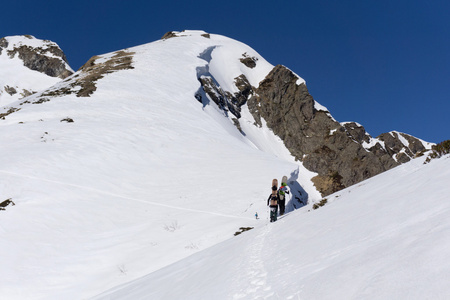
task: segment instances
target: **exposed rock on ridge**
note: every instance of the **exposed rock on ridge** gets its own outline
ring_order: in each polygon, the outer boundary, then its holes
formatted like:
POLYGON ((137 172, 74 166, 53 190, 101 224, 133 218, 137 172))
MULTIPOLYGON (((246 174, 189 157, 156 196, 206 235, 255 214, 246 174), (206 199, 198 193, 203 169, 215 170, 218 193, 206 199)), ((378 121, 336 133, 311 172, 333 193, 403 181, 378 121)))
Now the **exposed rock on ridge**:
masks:
MULTIPOLYGON (((266 121, 267 125, 278 136, 282 139, 285 145, 296 159, 303 162, 305 167, 318 174, 313 180, 317 188, 324 196, 373 176, 407 161, 426 149, 420 140, 406 134, 392 133, 381 134, 379 138, 374 139, 365 131, 364 127, 354 122, 340 123, 333 119, 329 112, 315 102, 304 83, 299 83, 298 78, 295 74, 284 66, 277 65, 260 84, 258 88, 253 87, 245 80, 245 76, 240 77, 236 84, 242 92, 242 101, 236 102, 237 95, 224 94, 239 107, 247 102, 248 107, 254 118, 257 125, 262 126, 262 118, 266 121)), ((233 113, 239 118, 239 114, 233 113)))
MULTIPOLYGON (((237 118, 241 118, 241 107, 246 103, 248 99, 253 93, 254 89, 249 82, 245 75, 242 74, 234 79, 234 84, 237 88, 238 92, 233 93, 222 89, 213 76, 209 71, 209 66, 197 68, 197 76, 200 83, 201 87, 195 96, 197 100, 205 105, 208 100, 204 98, 208 98, 212 101, 227 114, 229 112, 237 118)), ((249 68, 253 68, 256 66, 257 58, 251 57, 244 53, 240 61, 244 65, 249 68)), ((211 54, 215 47, 210 47, 198 56, 209 63, 211 60, 211 54)), ((239 127, 236 122, 237 127, 239 127)))
MULTIPOLYGON (((131 52, 127 50, 122 50, 101 56, 95 56, 88 60, 79 70, 76 74, 41 92, 23 100, 18 105, 35 104, 40 104, 48 102, 55 98, 70 95, 74 95, 78 97, 90 97, 97 89, 96 85, 98 80, 104 77, 108 74, 122 70, 133 69, 132 65, 134 52, 131 52)), ((21 109, 12 107, 6 112, 0 114, 0 119, 3 119, 10 114, 20 110, 21 109)))
MULTIPOLYGON (((218 105, 226 114, 230 113, 234 115, 233 119, 236 126, 241 130, 238 120, 241 116, 241 107, 246 103, 258 126, 262 126, 262 118, 273 132, 282 139, 285 145, 294 157, 303 163, 306 168, 318 174, 313 180, 317 188, 323 195, 327 195, 385 171, 409 160, 426 149, 421 141, 411 136, 394 132, 383 134, 375 139, 366 132, 363 126, 354 122, 338 123, 325 108, 317 103, 309 93, 305 84, 298 76, 284 66, 278 65, 260 82, 258 87, 251 86, 244 74, 234 78, 234 83, 240 92, 232 93, 222 89, 206 67, 198 71, 198 77, 202 87, 195 97, 201 102, 207 97, 218 105)), ((239 61, 249 68, 254 68, 258 61, 244 53, 239 61)), ((210 48, 199 56, 209 62, 214 48, 210 48)))
MULTIPOLYGON (((180 32, 174 31, 170 31, 164 34, 161 38, 161 40, 165 40, 171 38, 183 36, 188 33, 187 32, 186 30, 180 32)), ((206 38, 210 38, 210 34, 203 31, 200 31, 203 33, 200 35, 206 38)))
MULTIPOLYGON (((72 70, 67 68, 68 65, 66 56, 60 48, 55 43, 48 41, 42 41, 44 42, 41 47, 35 47, 31 45, 23 44, 10 45, 5 37, 0 40, 0 55, 5 48, 9 57, 13 59, 17 54, 27 68, 40 72, 52 77, 57 77, 63 79, 73 74, 72 70)), ((28 35, 23 38, 32 40, 34 37, 28 35)))
POLYGON ((0 105, 9 105, 9 104, 52 86, 63 79, 74 73, 68 64, 65 55, 56 43, 46 40, 37 39, 29 35, 23 35, 21 36, 9 36, 0 39, 0 56, 3 58, 0 60, 3 82, 0 83, 0 105))
POLYGON ((393 157, 400 163, 404 163, 409 161, 415 156, 420 154, 429 149, 425 148, 422 142, 418 139, 414 137, 407 134, 395 132, 388 133, 384 133, 377 137, 377 139, 383 142, 385 146, 384 149, 393 157), (409 144, 405 147, 405 143, 409 144))
POLYGON ((50 89, 41 94, 39 100, 43 97, 53 97, 74 94, 78 97, 88 97, 96 91, 96 82, 108 74, 122 70, 133 69, 132 62, 134 52, 130 52, 126 50, 121 50, 113 53, 108 57, 95 56, 89 59, 78 71, 75 75, 62 82, 61 84, 53 89, 50 89))
MULTIPOLYGON (((233 74, 226 79, 235 81, 231 92, 222 88, 207 66, 211 60, 211 52, 218 46, 211 46, 198 56, 208 64, 197 68, 197 77, 201 86, 195 96, 204 106, 210 101, 215 102, 233 120, 237 128, 242 131, 238 120, 241 116, 241 107, 246 104, 254 118, 256 125, 262 126, 264 120, 269 128, 282 139, 285 145, 296 159, 302 162, 305 167, 318 174, 313 180, 318 190, 324 195, 328 194, 361 181, 405 162, 427 149, 421 141, 406 134, 394 132, 383 134, 376 138, 371 137, 362 126, 354 122, 340 123, 333 119, 329 112, 317 103, 309 93, 307 87, 298 76, 284 66, 278 65, 255 87, 250 84, 260 81, 261 77, 256 81, 247 70, 257 70, 263 60, 245 53, 234 58, 242 64, 238 69, 249 76, 233 74)), ((96 91, 96 82, 109 73, 133 68, 133 52, 123 50, 105 55, 92 57, 76 74, 62 81, 41 93, 24 100, 20 105, 28 103, 37 104, 48 102, 54 97, 74 94, 78 97, 88 97, 96 91)), ((0 55, 4 50, 11 57, 18 57, 31 68, 63 77, 67 75, 63 69, 54 66, 51 60, 55 59, 65 65, 65 56, 61 51, 50 46, 36 48, 28 45, 19 45, 11 49, 7 39, 0 39, 0 55)), ((163 40, 176 37, 189 36, 189 32, 170 32, 163 36, 163 40)), ((18 93, 16 87, 7 85, 3 88, 6 94, 13 95, 18 93)), ((20 109, 10 108, 0 118, 4 118, 20 109)), ((203 38, 211 39, 210 35, 204 32, 199 32, 203 38)), ((271 65, 265 71, 262 76, 268 73, 271 65)), ((216 73, 219 79, 222 74, 216 73)))
POLYGON ((374 139, 368 134, 362 126, 353 122, 341 124, 334 120, 328 112, 316 107, 314 99, 309 93, 305 84, 297 84, 298 77, 285 67, 278 64, 267 76, 255 91, 255 95, 249 99, 248 104, 250 110, 258 123, 261 117, 265 119, 269 128, 282 139, 287 147, 295 158, 303 162, 304 166, 310 170, 319 173, 312 181, 324 196, 373 176, 407 161, 426 149, 421 141, 409 135, 396 133, 385 133, 374 139))

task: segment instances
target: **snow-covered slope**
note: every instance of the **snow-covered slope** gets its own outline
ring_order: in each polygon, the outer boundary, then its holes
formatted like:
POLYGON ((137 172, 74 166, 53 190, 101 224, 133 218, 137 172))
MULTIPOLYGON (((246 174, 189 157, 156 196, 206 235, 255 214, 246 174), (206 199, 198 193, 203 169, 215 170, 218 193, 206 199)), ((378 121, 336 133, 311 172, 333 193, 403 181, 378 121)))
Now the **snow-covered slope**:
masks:
MULTIPOLYGON (((51 88, 11 104, 19 110, 0 120, 0 194, 4 199, 11 198, 15 204, 0 212, 0 256, 2 260, 0 271, 0 294, 7 299, 85 299, 118 285, 138 278, 229 238, 241 227, 258 226, 254 213, 265 214, 271 179, 287 175, 292 183, 297 197, 312 200, 320 198, 309 179, 314 175, 295 162, 280 140, 267 128, 252 128, 244 137, 212 102, 205 106, 194 98, 200 86, 196 72, 209 64, 210 71, 220 78, 214 68, 224 68, 223 82, 234 79, 234 75, 242 71, 255 83, 273 67, 249 47, 231 39, 215 35, 204 37, 204 32, 187 32, 182 36, 96 57, 82 70, 51 88), (258 67, 251 69, 245 67, 239 60, 244 52, 258 58, 258 67), (132 56, 131 66, 121 68, 122 58, 129 62, 128 56, 132 56), (201 57, 209 49, 214 49, 208 61, 201 57), (106 65, 116 71, 100 73, 106 65), (86 78, 95 82, 95 88, 86 84, 86 78)), ((253 124, 250 114, 246 114, 248 128, 253 124)))
POLYGON ((25 51, 30 55, 30 59, 35 61, 29 63, 36 65, 36 61, 40 60, 39 64, 44 64, 46 59, 58 60, 68 71, 73 72, 69 65, 59 56, 53 53, 62 52, 57 44, 50 41, 37 39, 32 36, 28 35, 26 36, 11 36, 0 39, 0 106, 7 105, 19 99, 41 90, 45 89, 57 83, 62 79, 57 76, 53 77, 30 67, 25 66, 24 57, 20 58, 21 54, 25 51))
POLYGON ((374 177, 330 196, 326 205, 316 210, 299 209, 275 223, 267 223, 267 219, 262 219, 255 229, 153 273, 133 282, 106 292, 95 299, 290 299, 448 299, 450 295, 448 280, 450 273, 450 262, 447 257, 450 250, 450 204, 448 200, 450 173, 450 155, 425 165, 421 158, 374 177))
MULTIPOLYGON (((386 242, 389 247, 397 247, 392 257, 397 258, 410 245, 429 254, 414 243, 428 227, 412 228, 416 235, 400 240, 403 227, 396 231, 397 217, 406 226, 440 211, 447 213, 449 208, 440 202, 448 190, 442 193, 435 185, 447 179, 447 159, 422 167, 412 164, 373 179, 377 187, 365 183, 329 198, 330 204, 316 211, 307 212, 321 198, 309 179, 315 176, 292 158, 282 141, 269 130, 262 119, 262 127, 254 126, 255 121, 246 106, 242 107, 240 124, 243 135, 233 123, 232 119, 212 101, 197 101, 196 96, 200 88, 199 76, 210 74, 226 92, 236 92, 235 78, 243 74, 253 86, 262 80, 273 67, 251 48, 232 39, 199 31, 186 31, 156 42, 94 57, 78 72, 46 89, 20 100, 11 99, 0 120, 0 202, 9 198, 16 204, 0 211, 0 296, 6 299, 87 299, 134 280, 140 280, 119 290, 106 293, 104 297, 120 298, 129 295, 144 299, 171 298, 250 298, 260 296, 283 298, 310 295, 321 297, 337 285, 334 265, 348 271, 337 282, 346 285, 350 272, 365 274, 372 263, 377 265, 376 272, 359 278, 355 285, 361 289, 366 281, 373 278, 375 283, 367 288, 378 288, 387 282, 381 275, 393 260, 384 261, 369 246, 381 247, 391 235, 401 246, 386 242), (298 200, 309 201, 310 205, 266 227, 266 203, 272 179, 287 175, 293 196, 287 207, 290 213, 301 206, 298 200), (431 205, 418 201, 407 182, 424 185, 420 193, 434 195, 431 205), (439 174, 432 182, 411 179, 409 168, 416 168, 412 175, 439 174), (232 235, 242 227, 256 227, 236 238, 232 235), (354 256, 361 258, 347 269, 345 263, 354 256), (251 67, 241 62, 249 57, 257 64, 251 67), (189 273, 189 267, 203 276, 189 273), (396 186, 391 178, 400 178, 396 186), (392 204, 395 213, 387 213, 392 204), (256 211, 262 219, 255 220, 256 211), (151 294, 145 285, 153 287, 151 294), (172 285, 175 277, 179 286, 172 285), (380 214, 386 218, 376 220, 380 214)), ((433 233, 433 242, 444 243, 437 238, 449 227, 442 218, 443 225, 433 233)), ((441 259, 441 249, 436 249, 436 261, 425 274, 432 275, 441 259)), ((431 283, 440 291, 440 278, 431 283)), ((411 284, 402 276, 399 284, 411 284)), ((449 272, 444 261, 442 272, 449 272)))

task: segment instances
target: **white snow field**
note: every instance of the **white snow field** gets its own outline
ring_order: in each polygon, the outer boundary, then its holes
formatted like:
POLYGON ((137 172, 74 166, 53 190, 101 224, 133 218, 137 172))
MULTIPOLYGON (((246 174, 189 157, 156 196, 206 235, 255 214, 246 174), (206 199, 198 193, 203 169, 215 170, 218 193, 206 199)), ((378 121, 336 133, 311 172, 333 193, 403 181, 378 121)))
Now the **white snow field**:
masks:
MULTIPOLYGON (((15 202, 0 213, 0 296, 5 299, 86 299, 115 286, 143 276, 234 236, 240 227, 256 226, 255 212, 264 215, 272 179, 286 175, 302 186, 311 199, 321 198, 310 181, 313 174, 294 161, 279 138, 266 128, 253 128, 245 138, 212 102, 205 106, 193 97, 200 87, 196 70, 209 64, 199 55, 211 47, 221 48, 228 61, 234 52, 236 67, 218 57, 216 65, 222 63, 224 74, 229 74, 231 81, 243 71, 253 81, 261 80, 272 67, 252 49, 242 43, 220 36, 202 37, 200 32, 192 32, 192 36, 174 38, 128 49, 134 53, 132 69, 112 73, 97 81, 97 91, 89 97, 78 97, 74 94, 57 97, 47 97, 51 100, 40 104, 32 104, 38 95, 29 96, 25 104, 10 104, 21 109, 0 121, 0 201, 10 198, 15 202), (258 67, 250 70, 239 61, 243 53, 258 57, 258 67), (74 119, 72 123, 61 121, 68 118, 74 119)), ((252 127, 253 120, 242 118, 243 128, 252 127)), ((71 83, 69 78, 57 86, 71 83)), ((213 50, 211 63, 217 59, 213 50)))
POLYGON ((303 299, 449 299, 450 293, 449 277, 450 273, 450 263, 448 256, 450 249, 450 205, 449 201, 450 155, 423 166, 423 159, 418 159, 372 178, 330 196, 326 205, 316 210, 306 207, 288 214, 273 224, 261 219, 255 229, 196 254, 137 280, 106 292, 94 299, 303 299))
MULTIPOLYGON (((32 104, 39 94, 7 105, 21 109, 0 120, 0 202, 10 198, 15 202, 0 213, 0 299, 385 299, 445 299, 450 290, 447 286, 450 270, 447 255, 449 251, 449 158, 443 158, 426 165, 419 159, 328 197, 328 205, 312 211, 312 204, 322 199, 309 180, 315 175, 293 159, 281 141, 267 127, 257 128, 245 105, 240 121, 245 137, 212 101, 206 106, 193 97, 201 86, 197 78, 199 71, 208 70, 222 87, 234 93, 233 79, 243 73, 255 86, 273 67, 250 47, 231 39, 198 31, 186 31, 177 37, 127 49, 133 56, 133 68, 108 74, 96 82, 97 90, 89 97, 78 97, 74 94, 52 97, 40 104, 32 104), (289 214, 274 223, 268 223, 266 203, 272 179, 287 175, 294 196, 310 202, 303 207, 293 198, 288 207, 289 214), (257 66, 251 70, 238 60, 245 54, 257 58, 257 66), (255 228, 234 237, 242 226, 255 228), (261 219, 253 217, 257 211, 261 219), (69 117, 75 122, 64 122, 69 117)), ((56 84, 53 89, 69 86, 78 73, 56 84)), ((115 55, 110 53, 98 57, 98 63, 115 55)))

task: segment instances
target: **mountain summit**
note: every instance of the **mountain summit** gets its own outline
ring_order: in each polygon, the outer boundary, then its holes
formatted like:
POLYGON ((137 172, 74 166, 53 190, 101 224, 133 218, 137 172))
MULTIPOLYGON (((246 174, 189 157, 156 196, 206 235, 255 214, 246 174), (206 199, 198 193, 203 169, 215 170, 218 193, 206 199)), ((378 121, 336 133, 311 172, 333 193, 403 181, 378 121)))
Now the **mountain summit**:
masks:
MULTIPOLYGON (((281 139, 291 155, 309 170, 318 174, 313 179, 316 188, 325 196, 406 162, 430 149, 431 144, 420 140, 407 134, 395 132, 386 133, 374 138, 367 133, 362 125, 352 122, 338 123, 327 109, 315 101, 308 91, 304 80, 283 65, 272 66, 255 51, 244 44, 219 35, 210 34, 203 31, 166 32, 161 41, 142 46, 93 57, 73 76, 62 82, 21 103, 39 103, 73 94, 79 97, 88 97, 97 90, 100 79, 113 72, 135 68, 139 63, 137 56, 150 56, 157 49, 167 48, 165 56, 166 65, 154 70, 149 69, 142 77, 154 78, 154 71, 159 72, 158 82, 174 91, 178 89, 195 89, 190 96, 196 99, 204 106, 214 103, 230 121, 234 123, 239 131, 254 143, 245 130, 255 130, 248 127, 248 122, 259 128, 266 126, 281 139), (177 78, 162 75, 169 68, 185 68, 186 72, 180 73, 185 80, 179 83, 177 78), (183 61, 172 59, 178 56, 184 57, 183 61)), ((24 46, 17 42, 13 48, 18 50, 7 50, 9 55, 34 52, 26 49, 44 49, 35 52, 49 52, 58 54, 59 68, 46 68, 40 64, 30 62, 29 56, 22 54, 25 64, 34 66, 63 78, 70 72, 65 67, 65 58, 61 51, 45 42, 41 47, 24 46)), ((123 90, 129 89, 124 81, 119 87, 123 90)), ((8 45, 8 39, 2 39, 2 44, 8 45)), ((9 86, 5 86, 5 91, 14 89, 9 86)), ((8 111, 16 111, 18 107, 12 107, 8 111)), ((151 65, 157 62, 149 60, 151 65)))
MULTIPOLYGON (((1 63, 29 77, 7 77, 5 68, 0 68, 1 78, 17 91, 27 87, 34 93, 25 97, 9 94, 0 113, 0 192, 2 203, 15 203, 0 211, 1 296, 8 299, 87 299, 104 291, 154 272, 232 237, 237 232, 265 227, 266 203, 273 179, 287 176, 291 193, 286 206, 287 213, 307 213, 322 196, 398 165, 425 150, 429 144, 396 131, 373 139, 359 123, 338 123, 326 108, 315 101, 307 90, 305 81, 286 67, 272 65, 250 47, 233 39, 200 31, 169 32, 159 41, 92 57, 81 69, 66 78, 55 77, 26 67, 18 52, 11 56, 8 51, 22 47, 10 38, 2 39, 1 63), (36 79, 37 85, 32 89, 28 78, 36 79)), ((288 227, 293 237, 309 228, 335 228, 332 223, 298 227, 288 227)), ((34 51, 47 50, 43 43, 21 36, 24 41, 40 44, 34 51)), ((64 58, 46 54, 65 65, 64 58)), ((261 242, 269 235, 257 235, 261 242)), ((274 226, 283 226, 282 220, 274 226)))

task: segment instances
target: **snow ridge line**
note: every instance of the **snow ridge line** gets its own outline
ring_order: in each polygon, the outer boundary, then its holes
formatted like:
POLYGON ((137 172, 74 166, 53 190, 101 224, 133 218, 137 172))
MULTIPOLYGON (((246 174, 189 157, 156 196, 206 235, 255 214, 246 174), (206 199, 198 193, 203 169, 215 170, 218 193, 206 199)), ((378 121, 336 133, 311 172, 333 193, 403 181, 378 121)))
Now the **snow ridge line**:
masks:
POLYGON ((32 179, 37 180, 69 186, 92 191, 102 194, 114 197, 143 203, 152 205, 174 209, 192 212, 198 213, 202 213, 224 217, 231 218, 243 219, 248 220, 254 220, 254 218, 238 216, 218 213, 214 212, 207 211, 188 208, 178 207, 166 204, 163 204, 155 202, 134 198, 124 196, 107 192, 93 188, 74 184, 57 181, 45 179, 37 177, 10 172, 8 171, 0 170, 0 173, 2 173, 19 177, 32 179))

